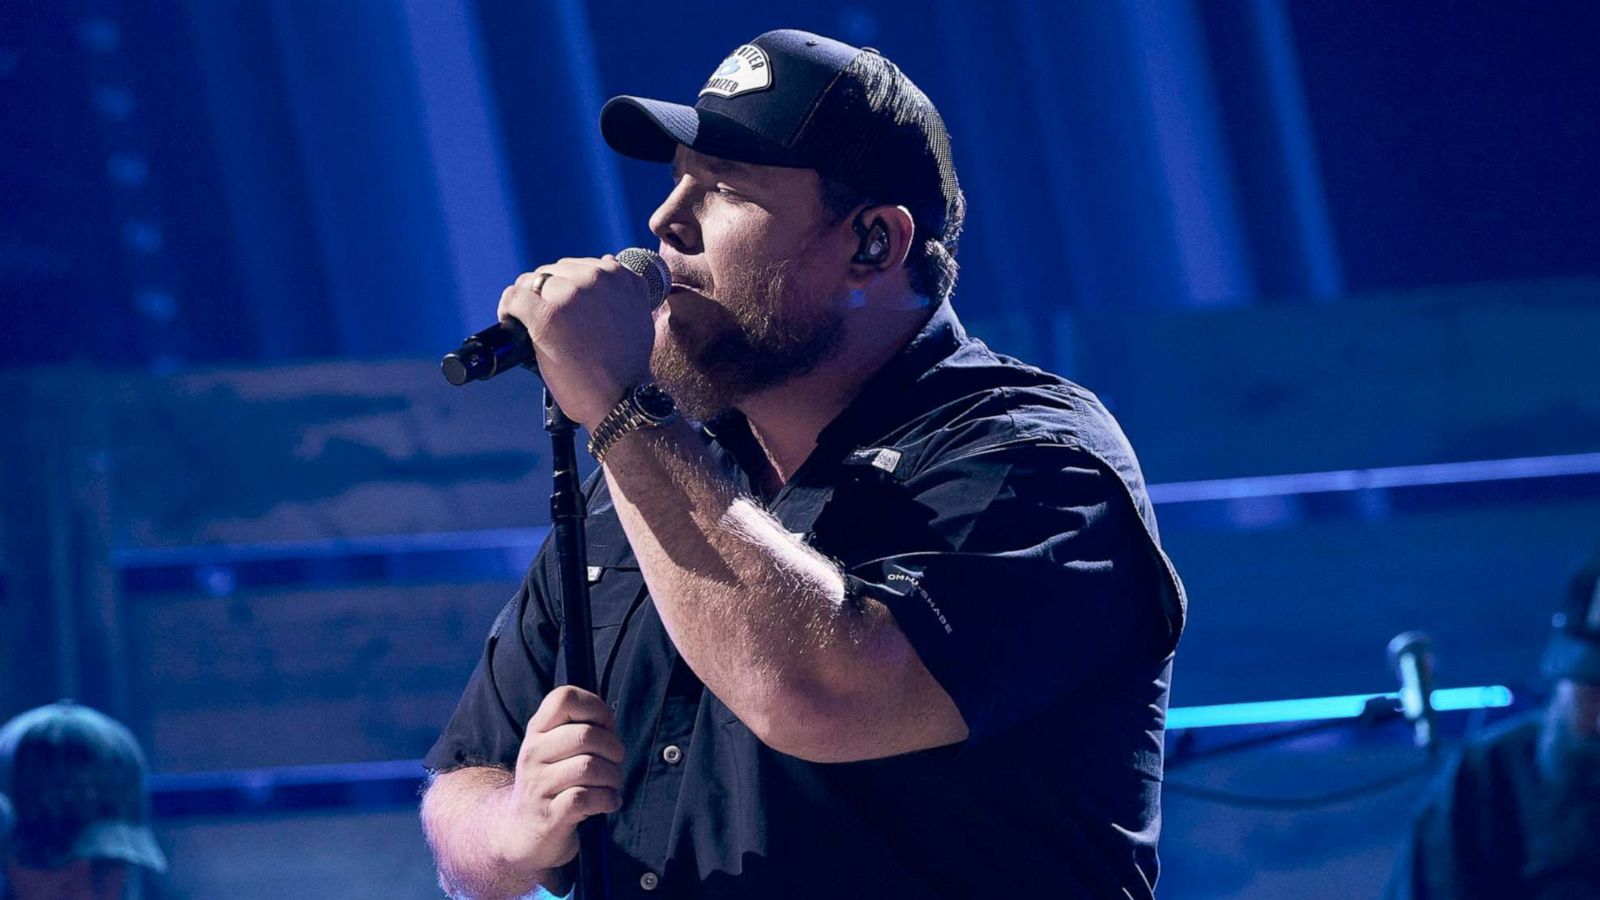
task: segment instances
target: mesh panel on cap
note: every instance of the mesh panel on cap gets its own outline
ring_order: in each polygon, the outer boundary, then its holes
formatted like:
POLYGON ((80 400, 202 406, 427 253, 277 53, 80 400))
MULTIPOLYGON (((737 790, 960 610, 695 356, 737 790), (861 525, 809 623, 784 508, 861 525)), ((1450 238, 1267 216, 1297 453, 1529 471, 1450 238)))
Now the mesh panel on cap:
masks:
POLYGON ((962 212, 960 194, 946 127, 932 103, 892 62, 875 53, 862 52, 843 70, 804 128, 797 145, 817 169, 853 187, 877 201, 903 204, 911 210, 920 233, 944 242, 956 237, 962 212), (895 115, 874 111, 874 105, 894 108, 895 115))

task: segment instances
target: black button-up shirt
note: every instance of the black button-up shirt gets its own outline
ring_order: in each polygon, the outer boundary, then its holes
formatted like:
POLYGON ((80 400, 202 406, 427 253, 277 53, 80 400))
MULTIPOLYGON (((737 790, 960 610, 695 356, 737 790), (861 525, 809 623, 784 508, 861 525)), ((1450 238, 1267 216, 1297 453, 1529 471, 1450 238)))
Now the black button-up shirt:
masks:
MULTIPOLYGON (((791 531, 842 566, 849 589, 887 604, 920 658, 956 703, 972 733, 962 744, 864 762, 816 765, 770 749, 704 687, 670 642, 601 479, 593 481, 587 528, 596 665, 626 750, 622 810, 609 817, 615 897, 1150 897, 1156 876, 1163 732, 1172 656, 1184 618, 1183 588, 1163 553, 1137 461, 1118 426, 1093 394, 1061 378, 996 354, 965 333, 948 304, 941 304, 920 332, 819 436, 814 453, 765 506, 791 531)), ((547 544, 495 624, 459 707, 425 762, 436 772, 476 764, 513 768, 526 723, 557 679, 560 660, 554 553, 547 544)), ((741 461, 761 452, 736 414, 713 423, 705 434, 732 479, 751 489, 741 461)))

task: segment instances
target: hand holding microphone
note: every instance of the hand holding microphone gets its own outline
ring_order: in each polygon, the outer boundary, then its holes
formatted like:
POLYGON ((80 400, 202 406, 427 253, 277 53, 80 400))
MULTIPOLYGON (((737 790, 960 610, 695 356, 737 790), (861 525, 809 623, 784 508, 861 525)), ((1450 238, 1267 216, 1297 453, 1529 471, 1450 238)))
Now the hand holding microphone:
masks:
POLYGON ((499 305, 500 322, 467 338, 457 350, 445 356, 440 366, 447 380, 456 385, 487 379, 520 365, 537 370, 568 417, 592 429, 628 388, 649 378, 649 357, 655 339, 652 313, 670 290, 670 274, 660 256, 648 250, 630 247, 613 257, 564 259, 524 274, 504 290, 499 305))

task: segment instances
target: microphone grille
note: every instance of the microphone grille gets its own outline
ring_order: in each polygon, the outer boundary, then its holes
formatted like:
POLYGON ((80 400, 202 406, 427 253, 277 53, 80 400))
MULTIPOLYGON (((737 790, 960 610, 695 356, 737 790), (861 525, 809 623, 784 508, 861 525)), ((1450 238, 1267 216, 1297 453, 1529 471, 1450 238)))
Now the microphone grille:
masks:
POLYGON ((649 292, 652 309, 660 305, 668 293, 671 281, 669 271, 663 259, 656 253, 651 250, 633 247, 622 250, 614 256, 623 267, 645 279, 649 292))
POLYGON ((1415 653, 1420 657, 1426 657, 1430 655, 1432 650, 1430 637, 1424 632, 1412 630, 1404 632, 1395 636, 1389 643, 1387 647, 1387 655, 1390 666, 1397 671, 1401 657, 1408 653, 1415 653))

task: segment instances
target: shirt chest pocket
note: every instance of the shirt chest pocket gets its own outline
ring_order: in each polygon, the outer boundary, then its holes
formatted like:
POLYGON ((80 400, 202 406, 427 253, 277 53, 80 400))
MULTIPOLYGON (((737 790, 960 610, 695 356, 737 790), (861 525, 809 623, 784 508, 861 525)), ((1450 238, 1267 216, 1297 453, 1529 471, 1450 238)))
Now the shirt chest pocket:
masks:
POLYGON ((620 526, 612 516, 591 525, 586 577, 589 586, 591 623, 597 674, 603 686, 608 679, 621 638, 645 597, 645 581, 620 526))
MULTIPOLYGON (((644 593, 645 585, 642 573, 631 560, 625 564, 601 565, 591 564, 588 571, 590 595, 591 625, 596 634, 597 660, 605 660, 600 643, 600 633, 609 631, 613 633, 608 642, 615 643, 615 632, 620 631, 644 593)), ((611 648, 607 646, 604 651, 608 652, 611 648)))

